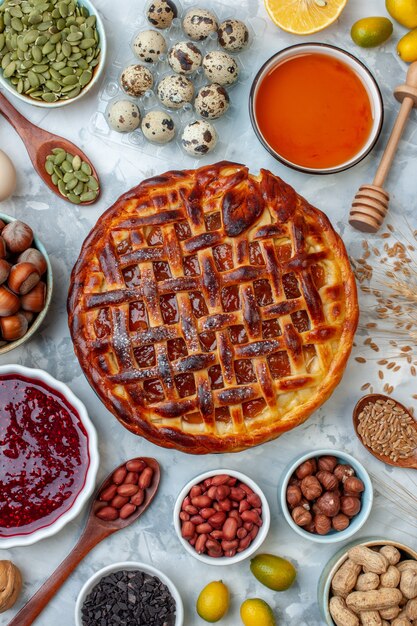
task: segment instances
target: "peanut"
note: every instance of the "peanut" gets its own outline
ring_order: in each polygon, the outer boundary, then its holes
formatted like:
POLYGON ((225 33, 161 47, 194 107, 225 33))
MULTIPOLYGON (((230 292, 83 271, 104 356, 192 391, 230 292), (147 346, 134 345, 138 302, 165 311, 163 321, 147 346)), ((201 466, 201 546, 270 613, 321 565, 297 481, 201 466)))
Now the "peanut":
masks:
POLYGON ((330 612, 336 626, 359 626, 359 619, 353 612, 349 610, 346 606, 345 600, 341 597, 333 596, 330 601, 329 606, 330 612))
POLYGON ((417 620, 417 598, 409 600, 405 608, 406 614, 408 619, 413 620, 417 620))
POLYGON ((393 607, 383 610, 379 611, 382 618, 388 620, 392 620, 396 618, 400 614, 401 610, 399 606, 393 606, 393 607))
POLYGON ((417 560, 413 560, 409 559, 411 560, 405 560, 400 562, 397 566, 400 572, 402 572, 406 570, 412 570, 417 572, 417 560))
POLYGON ((381 548, 379 552, 385 556, 385 557, 391 565, 395 565, 400 561, 401 557, 401 555, 398 549, 393 546, 387 545, 381 548))
POLYGON ((382 622, 380 615, 377 611, 365 611, 360 613, 360 623, 364 626, 381 626, 382 622))
POLYGON ((381 575, 380 579, 381 587, 390 588, 397 588, 400 582, 401 576, 400 572, 394 565, 390 565, 385 573, 381 575))
POLYGON ((355 591, 347 596, 346 601, 347 607, 357 613, 364 611, 376 610, 377 611, 392 607, 398 604, 402 597, 401 593, 398 589, 386 588, 379 588, 381 589, 364 592, 355 591))
POLYGON ((380 578, 376 573, 368 573, 359 575, 356 583, 355 590, 360 591, 367 591, 374 590, 378 588, 380 583, 380 578))
POLYGON ((361 571, 361 566, 355 563, 351 560, 347 559, 335 574, 332 581, 332 589, 334 594, 338 596, 346 597, 354 588, 357 582, 358 576, 361 571))
POLYGON ((382 626, 391 626, 389 622, 385 620, 382 620, 382 626))
POLYGON ((417 597, 417 571, 407 569, 401 573, 400 589, 405 597, 405 598, 409 599, 413 599, 417 597))
POLYGON ((412 623, 405 617, 398 617, 390 624, 393 626, 412 626, 412 623))
POLYGON ((351 560, 365 568, 369 572, 373 572, 379 574, 385 573, 387 571, 389 563, 385 556, 362 545, 356 545, 348 551, 348 555, 351 560))

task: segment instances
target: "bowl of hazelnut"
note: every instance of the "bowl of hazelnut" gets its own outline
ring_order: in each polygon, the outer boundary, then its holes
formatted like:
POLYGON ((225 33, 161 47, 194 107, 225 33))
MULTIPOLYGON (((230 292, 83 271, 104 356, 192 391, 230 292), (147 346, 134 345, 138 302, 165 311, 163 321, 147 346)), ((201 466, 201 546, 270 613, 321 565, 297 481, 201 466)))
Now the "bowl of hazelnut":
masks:
POLYGON ((280 505, 286 520, 293 530, 303 537, 316 542, 329 544, 343 541, 353 536, 364 524, 369 516, 373 501, 373 490, 370 478, 364 467, 354 457, 344 452, 327 449, 308 452, 295 458, 284 472, 280 487, 280 505))
POLYGON ((51 301, 53 282, 52 268, 46 250, 43 245, 35 235, 29 225, 4 214, 0 213, 0 356, 23 344, 34 335, 44 320, 51 301))

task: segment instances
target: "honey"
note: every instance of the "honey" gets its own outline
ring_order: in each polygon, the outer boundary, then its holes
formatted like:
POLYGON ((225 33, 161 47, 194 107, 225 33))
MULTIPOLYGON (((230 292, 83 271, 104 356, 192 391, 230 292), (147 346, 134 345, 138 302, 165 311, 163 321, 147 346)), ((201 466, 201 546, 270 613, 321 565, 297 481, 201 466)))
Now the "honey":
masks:
POLYGON ((345 163, 354 158, 366 144, 373 126, 373 112, 371 102, 366 88, 360 77, 345 63, 329 55, 316 53, 298 54, 280 63, 271 69, 260 82, 255 101, 255 115, 259 129, 267 144, 280 156, 293 164, 314 169, 333 168, 345 163))

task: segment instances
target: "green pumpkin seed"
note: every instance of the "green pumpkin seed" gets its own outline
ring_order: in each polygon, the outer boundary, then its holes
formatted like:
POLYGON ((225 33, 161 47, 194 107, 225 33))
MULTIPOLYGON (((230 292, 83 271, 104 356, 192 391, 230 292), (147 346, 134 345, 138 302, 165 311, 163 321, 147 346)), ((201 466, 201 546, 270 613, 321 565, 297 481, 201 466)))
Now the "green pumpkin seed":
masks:
POLYGON ((67 37, 67 41, 71 43, 76 43, 82 40, 83 39, 83 35, 82 33, 78 31, 79 32, 71 32, 67 37))
POLYGON ((15 61, 13 61, 9 63, 4 70, 3 74, 4 78, 8 78, 12 76, 14 73, 16 68, 16 64, 15 61))
POLYGON ((70 172, 72 173, 73 171, 72 164, 71 164, 66 160, 65 159, 61 165, 61 167, 62 171, 66 173, 70 172))
POLYGON ((52 183, 56 186, 58 182, 59 179, 55 173, 53 173, 51 177, 52 183))
MULTIPOLYGON (((91 176, 92 172, 92 170, 90 166, 87 162, 84 161, 81 166, 81 171, 88 176, 91 176)), ((86 180, 85 182, 87 182, 86 180)))
POLYGON ((85 70, 82 74, 80 78, 79 83, 81 87, 84 87, 91 81, 93 74, 91 70, 85 70))
POLYGON ((98 191, 99 187, 99 184, 96 178, 92 176, 91 175, 87 184, 88 188, 93 191, 98 191))
POLYGON ((58 98, 57 94, 49 92, 45 92, 42 94, 42 98, 45 102, 49 103, 53 103, 57 101, 58 99, 58 98))
POLYGON ((65 197, 67 196, 67 192, 65 184, 63 180, 59 180, 58 183, 58 189, 62 196, 63 195, 65 197))
POLYGON ((89 191, 85 192, 80 196, 81 203, 82 202, 89 202, 95 200, 97 196, 97 192, 92 190, 89 191))
POLYGON ((81 167, 82 163, 82 161, 79 155, 75 155, 73 158, 72 162, 72 166, 74 170, 74 171, 78 171, 81 167))
POLYGON ((45 84, 48 89, 53 92, 59 92, 61 89, 61 85, 57 82, 53 80, 47 80, 45 84))
POLYGON ((69 193, 67 196, 68 200, 74 204, 80 204, 81 201, 79 196, 78 196, 73 193, 69 193))
POLYGON ((53 176, 52 175, 54 172, 54 166, 51 160, 46 160, 45 165, 45 169, 49 175, 53 176))
POLYGON ((66 183, 66 187, 68 191, 73 191, 78 184, 79 182, 74 176, 70 181, 66 183))
POLYGON ((46 65, 41 64, 39 65, 34 65, 32 69, 33 71, 34 72, 38 74, 42 74, 48 71, 48 66, 46 65))
POLYGON ((23 26, 22 22, 19 17, 15 17, 11 19, 11 26, 15 31, 19 32, 23 31, 23 26))
POLYGON ((82 171, 82 168, 81 170, 74 172, 74 175, 77 179, 78 180, 84 183, 88 183, 89 181, 89 176, 82 171))
POLYGON ((75 188, 74 189, 74 193, 77 195, 81 195, 81 193, 83 193, 85 185, 85 183, 76 179, 77 180, 77 184, 75 188))
POLYGON ((42 60, 42 51, 38 46, 34 46, 31 51, 33 59, 36 63, 40 63, 42 60))
POLYGON ((32 71, 29 71, 28 74, 28 79, 30 83, 31 87, 37 88, 39 85, 40 84, 38 76, 32 71))
POLYGON ((78 79, 73 73, 72 75, 68 75, 63 78, 62 81, 63 85, 67 86, 68 85, 74 85, 78 83, 78 79))
POLYGON ((42 50, 42 54, 44 55, 48 55, 54 51, 55 51, 55 47, 51 42, 47 42, 43 47, 42 50))
POLYGON ((81 90, 80 86, 76 86, 73 90, 68 92, 65 94, 68 99, 74 98, 78 96, 80 94, 81 90))

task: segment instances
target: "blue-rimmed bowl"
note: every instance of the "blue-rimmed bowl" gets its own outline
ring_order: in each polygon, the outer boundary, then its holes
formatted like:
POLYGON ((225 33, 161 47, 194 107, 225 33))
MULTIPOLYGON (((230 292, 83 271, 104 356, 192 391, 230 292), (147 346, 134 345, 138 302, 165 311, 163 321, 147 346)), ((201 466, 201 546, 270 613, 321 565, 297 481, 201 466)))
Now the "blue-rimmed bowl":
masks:
POLYGON ((279 490, 279 501, 281 509, 286 520, 290 527, 300 536, 311 541, 323 544, 331 544, 347 540, 359 531, 367 520, 370 514, 373 502, 373 487, 369 476, 363 465, 353 457, 345 452, 331 449, 321 449, 310 451, 296 457, 286 468, 283 472, 279 490), (304 462, 312 458, 317 458, 326 455, 330 455, 336 457, 341 464, 346 464, 352 466, 355 471, 356 475, 364 484, 365 488, 362 494, 362 506, 359 512, 351 521, 350 525, 344 530, 339 532, 332 529, 327 535, 319 535, 308 532, 294 522, 287 505, 286 494, 289 481, 298 467, 304 462))
POLYGON ((321 574, 318 585, 318 603, 324 622, 327 626, 336 626, 330 614, 329 607, 330 593, 331 583, 334 576, 341 566, 348 558, 347 554, 348 550, 357 545, 362 545, 371 548, 377 546, 392 546, 398 549, 401 553, 403 559, 410 559, 417 560, 417 552, 411 548, 401 543, 394 541, 381 538, 371 537, 357 539, 346 545, 341 549, 328 561, 321 574))

